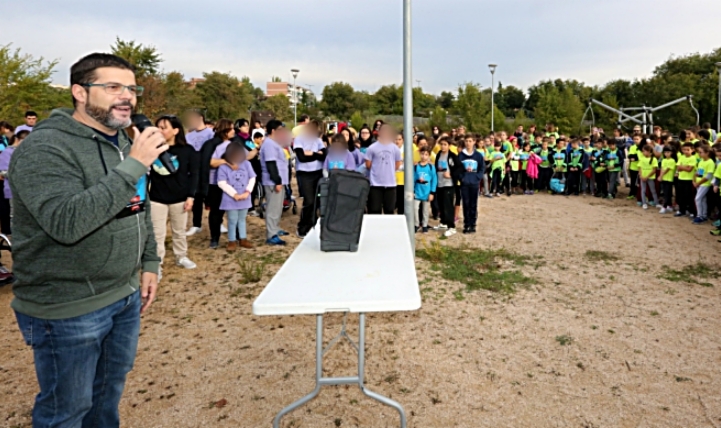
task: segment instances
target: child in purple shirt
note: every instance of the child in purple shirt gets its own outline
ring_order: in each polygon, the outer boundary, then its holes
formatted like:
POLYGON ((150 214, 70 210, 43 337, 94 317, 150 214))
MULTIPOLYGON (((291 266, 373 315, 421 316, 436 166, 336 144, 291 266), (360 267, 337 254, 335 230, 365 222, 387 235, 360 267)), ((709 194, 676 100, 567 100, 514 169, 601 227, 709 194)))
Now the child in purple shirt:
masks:
POLYGON ((0 153, 0 176, 3 182, 3 196, 0 200, 0 228, 3 234, 11 235, 11 205, 12 193, 10 187, 9 178, 7 175, 11 158, 14 151, 28 135, 30 131, 25 130, 17 132, 15 136, 11 138, 11 145, 0 153))
POLYGON ((343 134, 337 134, 333 136, 328 154, 323 165, 323 175, 327 177, 330 170, 341 169, 351 171, 355 171, 358 167, 355 156, 352 155, 348 149, 348 144, 343 134))
POLYGON ((390 124, 383 124, 380 129, 378 141, 372 144, 365 153, 365 165, 370 172, 369 176, 371 187, 368 202, 368 214, 394 214, 396 203, 396 178, 395 174, 401 164, 401 150, 393 143, 398 133, 390 124))
POLYGON ((217 173, 218 185, 223 192, 220 209, 226 211, 228 218, 228 251, 235 251, 239 245, 242 248, 253 248, 252 244, 247 240, 246 223, 247 213, 252 206, 251 195, 256 179, 256 175, 249 161, 246 160, 246 149, 240 144, 233 142, 227 146, 224 158, 228 163, 220 166, 217 173), (236 241, 236 232, 240 241, 236 241))

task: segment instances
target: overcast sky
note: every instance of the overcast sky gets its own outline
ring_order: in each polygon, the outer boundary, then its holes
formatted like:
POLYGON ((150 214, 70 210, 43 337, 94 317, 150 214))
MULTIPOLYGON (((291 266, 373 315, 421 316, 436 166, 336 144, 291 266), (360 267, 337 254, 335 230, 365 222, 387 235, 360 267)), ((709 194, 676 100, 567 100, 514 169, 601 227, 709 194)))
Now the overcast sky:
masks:
MULTIPOLYGON (((287 80, 293 67, 300 68, 298 84, 312 85, 315 92, 333 81, 345 81, 360 89, 373 91, 385 84, 400 84, 402 80, 402 0, 209 0, 203 1, 167 0, 108 2, 85 0, 12 0, 3 3, 3 22, 0 28, 0 44, 10 43, 31 55, 60 60, 54 83, 68 84, 69 66, 83 55, 95 51, 108 51, 116 36, 155 46, 162 54, 164 71, 180 71, 188 78, 201 76, 202 72, 216 70, 249 77, 253 83, 265 89, 265 84, 274 74, 287 80)), ((542 79, 573 78, 592 84, 602 84, 618 78, 631 79, 649 76, 654 68, 672 55, 711 51, 721 45, 721 0, 602 0, 413 0, 414 80, 420 80, 425 91, 455 90, 460 83, 471 81, 491 86, 487 63, 499 63, 496 77, 505 85, 515 85, 524 89, 542 79)))

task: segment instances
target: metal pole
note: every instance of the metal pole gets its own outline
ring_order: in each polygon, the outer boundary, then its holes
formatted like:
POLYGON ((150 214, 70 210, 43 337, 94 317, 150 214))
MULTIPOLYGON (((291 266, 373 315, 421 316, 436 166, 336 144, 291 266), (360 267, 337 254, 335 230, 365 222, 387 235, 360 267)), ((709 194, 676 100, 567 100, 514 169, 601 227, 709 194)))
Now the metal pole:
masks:
POLYGON ((297 126, 297 91, 296 80, 296 76, 294 75, 293 87, 294 97, 294 126, 297 126))
POLYGON ((413 87, 412 72, 412 37, 411 0, 404 0, 403 17, 403 60, 404 80, 403 84, 404 90, 403 96, 404 104, 404 207, 406 219, 407 227, 413 252, 415 253, 415 240, 414 191, 414 178, 413 173, 414 169, 413 158, 413 95, 412 91, 413 87))
POLYGON ((492 77, 492 83, 491 87, 492 91, 491 104, 491 131, 494 132, 494 93, 495 89, 494 78, 494 73, 495 72, 491 71, 492 77))

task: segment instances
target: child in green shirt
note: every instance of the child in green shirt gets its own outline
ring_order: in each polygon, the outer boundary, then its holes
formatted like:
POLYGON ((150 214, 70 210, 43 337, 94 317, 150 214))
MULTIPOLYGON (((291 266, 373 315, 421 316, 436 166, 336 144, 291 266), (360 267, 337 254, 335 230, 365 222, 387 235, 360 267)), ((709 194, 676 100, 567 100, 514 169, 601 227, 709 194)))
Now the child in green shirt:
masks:
POLYGON ((641 185, 641 203, 644 210, 648 210, 649 202, 646 195, 647 189, 649 190, 653 198, 653 202, 650 202, 651 206, 655 206, 658 205, 658 198, 656 190, 656 175, 658 167, 658 160, 653 154, 653 146, 647 145, 642 148, 642 152, 639 156, 638 165, 639 180, 641 185))
POLYGON ((670 146, 665 146, 663 150, 663 159, 661 163, 661 170, 658 179, 661 183, 664 202, 659 212, 660 214, 664 214, 673 212, 672 198, 674 177, 676 169, 676 163, 674 149, 670 146))
POLYGON ((696 212, 693 195, 694 190, 693 185, 693 180, 696 169, 696 159, 693 155, 693 143, 687 142, 682 145, 682 153, 679 157, 677 163, 676 168, 678 179, 676 190, 676 201, 678 206, 678 210, 675 215, 677 217, 688 215, 694 218, 696 212))
POLYGON ((708 220, 707 195, 711 187, 715 169, 715 156, 711 151, 710 147, 706 145, 702 145, 698 147, 697 152, 700 160, 697 166, 696 175, 693 181, 693 185, 696 189, 695 201, 697 214, 693 221, 696 225, 704 223, 708 220))

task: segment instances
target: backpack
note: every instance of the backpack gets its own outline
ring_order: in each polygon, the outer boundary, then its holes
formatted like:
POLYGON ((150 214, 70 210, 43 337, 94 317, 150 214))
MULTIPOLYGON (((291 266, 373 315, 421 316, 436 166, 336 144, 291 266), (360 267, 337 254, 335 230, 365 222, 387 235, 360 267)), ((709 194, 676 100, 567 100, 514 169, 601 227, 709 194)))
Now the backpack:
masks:
POLYGON ((321 179, 318 186, 318 200, 320 204, 320 231, 321 251, 325 252, 344 251, 357 252, 364 213, 370 189, 369 180, 359 173, 353 171, 339 170, 331 170, 328 178, 321 179))

